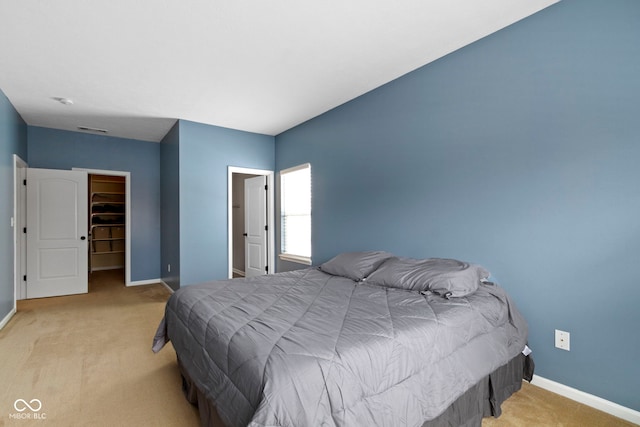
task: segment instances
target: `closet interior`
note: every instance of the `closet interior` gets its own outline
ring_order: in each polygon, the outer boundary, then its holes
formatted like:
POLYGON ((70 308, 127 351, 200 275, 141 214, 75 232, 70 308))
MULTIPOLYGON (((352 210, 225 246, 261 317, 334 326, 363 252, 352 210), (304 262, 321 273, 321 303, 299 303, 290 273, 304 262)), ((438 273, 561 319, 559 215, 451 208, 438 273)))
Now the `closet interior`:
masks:
POLYGON ((126 196, 125 176, 116 176, 89 174, 89 225, 90 245, 89 272, 104 270, 119 269, 125 268, 125 250, 126 208, 125 204, 126 196))

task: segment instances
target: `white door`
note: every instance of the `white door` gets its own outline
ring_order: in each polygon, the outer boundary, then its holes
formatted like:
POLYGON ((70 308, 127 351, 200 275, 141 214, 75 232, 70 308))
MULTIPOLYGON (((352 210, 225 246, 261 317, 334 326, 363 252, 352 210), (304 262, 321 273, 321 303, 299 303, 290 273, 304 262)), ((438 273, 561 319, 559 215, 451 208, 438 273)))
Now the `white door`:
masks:
POLYGON ((259 176, 247 179, 244 182, 245 214, 245 276, 249 277, 267 274, 267 234, 266 176, 259 176))
POLYGON ((87 199, 87 172, 28 168, 27 173, 27 298, 36 298, 84 293, 88 293, 88 280, 87 199))

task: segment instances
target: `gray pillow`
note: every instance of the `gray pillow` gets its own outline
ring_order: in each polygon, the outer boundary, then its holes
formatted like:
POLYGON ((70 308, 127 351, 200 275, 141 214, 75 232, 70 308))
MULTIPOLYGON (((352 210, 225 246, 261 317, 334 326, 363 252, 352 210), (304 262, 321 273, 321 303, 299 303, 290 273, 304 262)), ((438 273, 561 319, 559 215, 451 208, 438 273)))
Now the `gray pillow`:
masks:
POLYGON ((446 297, 460 297, 468 295, 476 291, 481 280, 488 278, 491 274, 481 266, 452 259, 445 259, 433 258, 419 260, 415 259, 394 257, 385 261, 382 265, 367 278, 367 283, 382 286, 400 288, 415 291, 430 291, 446 297))
POLYGON ((387 259, 391 258, 394 255, 381 251, 366 251, 364 252, 355 252, 343 253, 320 265, 320 269, 328 274, 345 277, 355 281, 361 281, 374 271, 381 264, 387 259))

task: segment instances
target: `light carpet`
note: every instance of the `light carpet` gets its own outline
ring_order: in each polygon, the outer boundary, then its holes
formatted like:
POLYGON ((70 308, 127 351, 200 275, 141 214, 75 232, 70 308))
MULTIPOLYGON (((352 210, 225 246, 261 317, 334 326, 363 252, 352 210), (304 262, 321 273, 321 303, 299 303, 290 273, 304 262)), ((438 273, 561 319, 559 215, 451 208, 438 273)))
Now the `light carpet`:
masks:
MULTIPOLYGON (((0 426, 199 426, 198 410, 188 403, 183 395, 174 351, 170 344, 157 354, 151 352, 151 342, 170 292, 161 284, 124 288, 122 271, 92 272, 89 294, 20 301, 17 313, 0 333, 0 426), (26 402, 35 410, 28 409, 26 402)), ((525 383, 522 389, 503 404, 503 415, 497 419, 485 419, 482 427, 577 426, 613 426, 628 427, 632 424, 529 384, 525 383)))
MULTIPOLYGON (((170 345, 157 354, 151 352, 151 342, 170 292, 161 284, 124 288, 121 271, 92 272, 89 294, 19 301, 17 313, 0 333, 0 383, 2 387, 0 398, 0 425, 36 426, 197 426, 199 421, 196 409, 185 400, 181 390, 181 380, 177 369, 175 353, 170 345), (43 407, 37 413, 27 408, 21 413, 13 406, 18 398, 28 402, 38 399, 43 407), (26 414, 32 418, 16 418, 14 414, 26 414)), ((24 402, 17 402, 18 409, 24 409, 24 402)))

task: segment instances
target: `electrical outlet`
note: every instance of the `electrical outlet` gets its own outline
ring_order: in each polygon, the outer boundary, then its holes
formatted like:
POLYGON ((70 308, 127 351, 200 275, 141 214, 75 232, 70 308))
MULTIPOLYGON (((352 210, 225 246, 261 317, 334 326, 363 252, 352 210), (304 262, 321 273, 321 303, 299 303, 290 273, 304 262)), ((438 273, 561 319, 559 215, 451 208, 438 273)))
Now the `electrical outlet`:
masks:
POLYGON ((568 351, 570 351, 570 333, 565 331, 557 330, 556 328, 555 333, 555 347, 561 349, 568 351))

